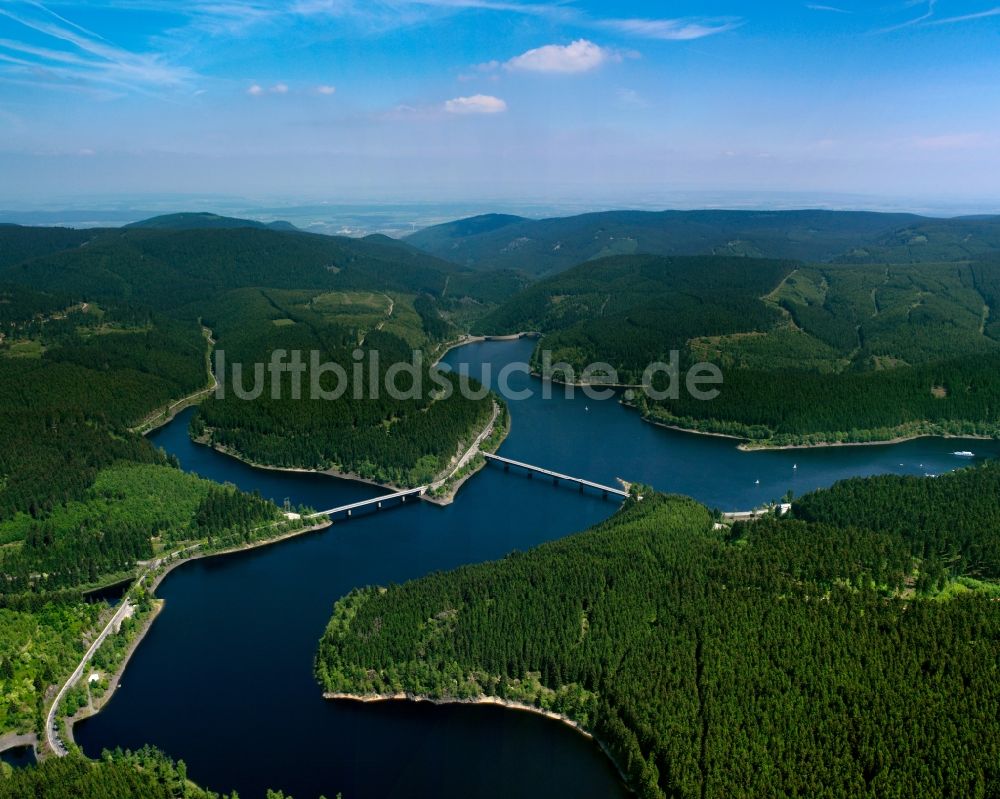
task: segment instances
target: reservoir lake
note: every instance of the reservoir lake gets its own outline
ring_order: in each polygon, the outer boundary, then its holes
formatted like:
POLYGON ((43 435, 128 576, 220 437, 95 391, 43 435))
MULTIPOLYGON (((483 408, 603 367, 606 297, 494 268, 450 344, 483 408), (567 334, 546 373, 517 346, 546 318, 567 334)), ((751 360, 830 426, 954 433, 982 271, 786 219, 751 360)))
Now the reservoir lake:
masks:
MULTIPOLYGON (((627 796, 618 774, 597 744, 569 727, 537 715, 492 706, 333 702, 324 700, 312 673, 313 656, 335 600, 360 585, 397 583, 464 564, 489 560, 585 529, 614 513, 621 501, 489 465, 462 487, 453 504, 443 508, 424 502, 360 514, 314 533, 239 554, 193 561, 173 571, 156 591, 167 603, 127 667, 119 689, 102 713, 75 726, 75 739, 90 757, 107 748, 153 745, 186 762, 192 779, 216 791, 238 790, 243 799, 262 799, 266 788, 280 789, 299 799, 419 797, 450 799, 571 796, 581 799, 627 796)), ((847 477, 886 473, 939 474, 1000 453, 1000 442, 928 438, 890 445, 740 452, 735 440, 684 433, 651 425, 614 400, 594 401, 578 390, 571 400, 555 385, 550 399, 542 399, 540 380, 517 373, 510 389, 533 388, 534 398, 510 401, 511 431, 499 451, 504 456, 612 486, 618 478, 689 496, 725 511, 749 509, 793 491, 796 496, 847 477), (954 455, 961 450, 975 451, 975 459, 954 455)), ((185 470, 282 502, 328 508, 385 493, 370 485, 318 475, 257 469, 189 440, 187 430, 192 408, 149 436, 151 441, 177 457, 185 470)), ((495 376, 506 363, 528 361, 534 340, 471 343, 447 353, 445 364, 466 363, 474 377, 489 363, 495 376)))

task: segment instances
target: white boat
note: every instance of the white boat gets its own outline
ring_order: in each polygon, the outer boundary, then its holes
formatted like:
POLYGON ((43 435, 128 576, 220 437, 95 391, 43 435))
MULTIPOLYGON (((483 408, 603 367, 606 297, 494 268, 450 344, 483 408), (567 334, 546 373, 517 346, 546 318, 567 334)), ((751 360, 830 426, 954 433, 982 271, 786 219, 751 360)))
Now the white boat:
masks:
POLYGON ((958 457, 975 457, 974 453, 970 451, 956 451, 951 454, 958 457))

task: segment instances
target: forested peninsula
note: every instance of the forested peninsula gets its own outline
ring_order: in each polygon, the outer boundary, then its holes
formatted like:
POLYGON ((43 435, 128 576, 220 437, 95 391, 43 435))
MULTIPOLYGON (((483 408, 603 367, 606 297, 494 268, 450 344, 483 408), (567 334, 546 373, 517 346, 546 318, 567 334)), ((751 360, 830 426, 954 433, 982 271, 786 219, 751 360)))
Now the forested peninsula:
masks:
POLYGON ((584 533, 504 558, 399 585, 358 590, 339 601, 317 652, 316 673, 325 693, 362 696, 403 694, 440 699, 500 698, 563 714, 597 736, 641 797, 729 797, 738 795, 869 796, 990 796, 1000 783, 1000 672, 1000 535, 1000 466, 990 464, 934 478, 884 477, 850 480, 798 500, 787 517, 727 525, 695 501, 643 491, 612 518, 584 533))

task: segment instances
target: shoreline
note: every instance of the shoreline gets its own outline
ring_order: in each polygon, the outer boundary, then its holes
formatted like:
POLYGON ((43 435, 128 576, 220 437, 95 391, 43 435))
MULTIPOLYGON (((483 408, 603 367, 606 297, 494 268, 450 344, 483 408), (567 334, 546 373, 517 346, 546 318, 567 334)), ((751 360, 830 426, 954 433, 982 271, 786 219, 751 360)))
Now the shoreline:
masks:
POLYGON ((891 446, 925 438, 935 438, 949 440, 996 441, 998 437, 976 434, 958 434, 925 432, 900 435, 891 438, 867 441, 824 441, 796 444, 773 444, 737 435, 717 432, 700 430, 658 420, 642 413, 635 405, 622 401, 622 405, 639 414, 642 421, 655 426, 678 432, 695 435, 722 438, 740 442, 736 448, 744 453, 839 447, 883 446, 891 446))
POLYGON ((30 747, 33 751, 36 758, 38 758, 39 740, 36 732, 22 733, 9 732, 0 736, 0 754, 11 750, 30 747))
POLYGON ((252 468, 276 472, 327 476, 336 479, 350 481, 364 484, 394 492, 409 490, 409 487, 404 487, 393 483, 376 481, 350 472, 342 471, 332 467, 324 470, 301 467, 286 467, 264 464, 256 462, 239 452, 220 444, 212 443, 205 438, 190 438, 196 444, 207 447, 252 468))
POLYGON ((121 662, 115 671, 108 679, 108 686, 103 695, 95 700, 91 694, 91 703, 81 708, 71 717, 67 717, 63 719, 65 727, 65 742, 77 746, 73 733, 75 724, 98 714, 111 700, 120 683, 126 668, 134 653, 146 635, 166 603, 162 600, 157 600, 153 609, 145 620, 141 628, 131 642, 121 662))
POLYGON ((218 381, 211 365, 212 354, 216 342, 210 329, 202 326, 202 332, 206 339, 208 346, 205 358, 207 371, 209 378, 209 385, 177 400, 170 404, 165 410, 158 415, 154 412, 130 429, 144 437, 150 433, 164 426, 173 420, 177 414, 191 406, 199 404, 202 399, 216 390, 218 386, 218 381))
POLYGON ((165 578, 174 570, 187 563, 209 558, 225 556, 246 552, 280 543, 293 538, 320 531, 333 526, 335 522, 325 521, 298 529, 285 532, 278 536, 220 550, 210 551, 198 551, 186 556, 178 556, 166 564, 160 564, 164 568, 156 574, 152 582, 148 584, 147 589, 152 595, 165 578))
POLYGON ((509 710, 534 714, 559 723, 596 744, 608 759, 626 788, 631 794, 635 793, 622 767, 611 754, 604 742, 598 737, 569 716, 550 711, 525 703, 482 694, 471 699, 447 698, 435 698, 407 692, 400 692, 393 694, 356 694, 344 692, 324 692, 322 696, 324 700, 363 703, 361 704, 388 702, 426 703, 437 706, 452 705, 493 706, 509 710))
MULTIPOLYGON (((502 408, 495 397, 492 402, 492 412, 490 420, 468 448, 457 459, 457 463, 447 476, 431 484, 429 493, 421 495, 422 499, 442 507, 452 504, 462 486, 486 465, 484 458, 481 464, 474 464, 475 458, 483 453, 483 444, 495 433, 502 408), (437 496, 431 495, 430 491, 445 489, 444 493, 437 496), (456 478, 456 474, 468 466, 467 472, 456 478)), ((491 449, 492 453, 496 451, 510 433, 509 415, 508 422, 499 441, 491 449)))
MULTIPOLYGON (((277 544, 293 538, 333 527, 333 522, 326 521, 298 529, 286 532, 278 536, 218 551, 198 552, 188 555, 179 555, 168 562, 157 566, 156 574, 146 588, 155 601, 155 606, 132 641, 122 661, 109 681, 107 690, 93 705, 80 709, 75 716, 64 718, 66 742, 75 744, 73 729, 76 723, 97 715, 111 700, 133 655, 152 627, 153 623, 165 607, 166 600, 154 596, 156 589, 171 572, 185 564, 203 559, 236 554, 277 544)), ((46 746, 40 750, 36 740, 36 757, 56 754, 46 746)), ((147 573, 133 580, 132 586, 151 575, 147 573)))
MULTIPOLYGON (((152 580, 145 588, 156 601, 156 606, 132 641, 122 662, 109 682, 107 690, 94 705, 79 710, 75 716, 64 719, 67 742, 75 744, 73 728, 76 723, 96 715, 110 702, 133 655, 148 633, 165 604, 165 600, 155 597, 155 592, 164 579, 175 569, 186 563, 202 559, 235 554, 274 545, 292 538, 333 527, 333 521, 325 521, 285 533, 279 536, 213 552, 192 551, 202 545, 196 544, 184 552, 192 553, 174 557, 167 563, 158 565, 152 580)), ((325 475, 335 479, 350 480, 389 490, 401 490, 391 484, 384 484, 333 469, 322 471, 291 467, 278 467, 255 463, 231 451, 203 440, 191 439, 203 446, 208 446, 253 468, 284 472, 325 475)), ((143 431, 142 436, 173 420, 178 412, 189 407, 193 399, 207 394, 214 390, 212 386, 175 402, 161 420, 143 431)), ((457 456, 459 464, 455 471, 461 468, 461 461, 486 438, 492 433, 499 415, 500 406, 494 401, 493 414, 483 431, 477 436, 471 447, 457 456)), ((3 747, 0 751, 30 744, 34 746, 36 758, 55 754, 46 746, 40 747, 37 733, 31 733, 18 737, 15 742, 3 747), (20 744, 22 736, 26 742, 20 744)), ((461 477, 443 498, 420 497, 440 507, 451 503, 458 489, 480 469, 474 469, 461 477)), ((148 572, 130 580, 125 596, 132 587, 151 576, 148 572)), ((449 346, 438 360, 449 350, 472 342, 464 339, 449 346)), ((6 738, 0 738, 0 742, 6 743, 6 738)))
POLYGON ((512 341, 519 340, 523 338, 541 338, 542 333, 534 331, 523 331, 518 333, 498 335, 489 334, 473 335, 469 334, 459 339, 444 345, 444 349, 440 353, 432 364, 433 367, 437 366, 451 350, 455 349, 471 344, 498 341, 512 341))
MULTIPOLYGON (((834 447, 869 446, 890 446, 924 438, 957 439, 987 441, 999 440, 1000 436, 926 432, 896 435, 890 438, 865 441, 824 441, 790 444, 778 444, 751 439, 745 436, 697 429, 658 420, 644 413, 632 402, 619 398, 620 404, 639 413, 642 420, 653 425, 678 432, 728 439, 739 442, 736 448, 743 452, 772 451, 834 447)), ((585 382, 581 381, 570 382, 551 377, 546 379, 540 372, 533 370, 529 374, 537 379, 559 385, 583 389, 609 389, 617 391, 643 388, 642 384, 585 382)), ((475 340, 507 340, 529 336, 542 337, 542 333, 522 333, 510 336, 479 336, 475 340)))
MULTIPOLYGON (((386 490, 392 493, 406 491, 412 488, 386 482, 380 482, 334 468, 322 470, 299 467, 283 467, 257 463, 237 452, 206 440, 192 438, 191 440, 198 445, 208 447, 221 454, 252 468, 276 472, 325 476, 333 479, 355 482, 386 490)), ((458 489, 470 477, 477 473, 479 469, 474 469, 460 479, 449 494, 434 498, 428 493, 420 494, 420 500, 442 507, 452 503, 458 489)), ((498 412, 488 422, 486 428, 478 434, 474 442, 484 440, 492 431, 498 412)), ((468 448, 456 454, 455 459, 460 462, 469 452, 468 448)), ((431 486, 448 481, 450 475, 431 482, 431 486)))
POLYGON ((902 435, 890 439, 870 441, 846 442, 820 442, 804 444, 782 444, 754 446, 750 444, 742 444, 738 448, 745 452, 824 448, 829 447, 876 446, 890 446, 926 438, 933 438, 959 440, 990 441, 998 440, 992 436, 968 434, 917 433, 907 435, 902 435))

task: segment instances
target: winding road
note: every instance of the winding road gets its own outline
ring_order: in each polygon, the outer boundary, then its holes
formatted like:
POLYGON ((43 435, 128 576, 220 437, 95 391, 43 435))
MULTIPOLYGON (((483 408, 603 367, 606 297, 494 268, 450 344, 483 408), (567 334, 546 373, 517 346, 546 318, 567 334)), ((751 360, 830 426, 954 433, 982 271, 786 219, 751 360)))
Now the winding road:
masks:
MULTIPOLYGON (((56 756, 67 756, 68 751, 58 736, 56 728, 56 719, 59 707, 66 694, 82 676, 88 664, 107 637, 123 620, 134 606, 130 602, 127 592, 119 607, 91 645, 75 669, 61 687, 51 705, 46 718, 46 742, 56 756)), ((195 544, 173 552, 164 558, 158 558, 150 562, 145 570, 136 580, 132 587, 142 584, 165 560, 171 560, 201 545, 195 544)))

